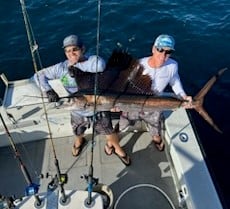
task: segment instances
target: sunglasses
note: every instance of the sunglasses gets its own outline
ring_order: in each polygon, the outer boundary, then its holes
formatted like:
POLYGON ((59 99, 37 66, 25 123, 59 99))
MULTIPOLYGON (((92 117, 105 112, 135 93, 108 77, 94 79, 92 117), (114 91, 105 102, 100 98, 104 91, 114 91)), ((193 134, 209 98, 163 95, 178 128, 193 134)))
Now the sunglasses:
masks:
POLYGON ((63 50, 65 51, 65 53, 69 53, 74 52, 81 50, 81 48, 79 47, 74 47, 71 49, 66 50, 68 49, 63 50))
POLYGON ((166 49, 156 47, 156 49, 159 53, 163 53, 163 52, 167 55, 168 55, 172 54, 173 50, 164 50, 166 49))

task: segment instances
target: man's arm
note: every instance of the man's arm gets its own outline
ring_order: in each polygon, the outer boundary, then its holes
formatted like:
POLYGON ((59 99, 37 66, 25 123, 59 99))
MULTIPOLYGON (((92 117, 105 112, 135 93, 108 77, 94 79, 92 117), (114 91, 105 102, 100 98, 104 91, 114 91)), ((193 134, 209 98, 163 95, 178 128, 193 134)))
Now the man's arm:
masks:
POLYGON ((85 72, 94 73, 99 72, 103 72, 105 68, 105 61, 100 57, 95 56, 97 55, 93 55, 89 57, 86 61, 82 62, 80 62, 75 65, 74 66, 78 68, 82 71, 85 72))
POLYGON ((52 88, 49 83, 49 80, 53 80, 61 76, 62 75, 58 75, 61 73, 59 69, 62 67, 62 63, 61 63, 45 68, 39 71, 34 75, 34 79, 37 86, 40 87, 43 92, 45 92, 48 98, 49 102, 56 102, 59 100, 59 96, 58 95, 52 88))

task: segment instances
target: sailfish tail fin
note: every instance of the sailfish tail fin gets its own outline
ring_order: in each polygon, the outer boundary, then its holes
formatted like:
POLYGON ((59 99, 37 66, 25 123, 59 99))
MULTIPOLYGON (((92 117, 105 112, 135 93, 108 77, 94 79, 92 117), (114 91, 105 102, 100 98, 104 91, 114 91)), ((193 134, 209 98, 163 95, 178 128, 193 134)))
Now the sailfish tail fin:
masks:
POLYGON ((211 125, 214 129, 220 133, 223 133, 219 127, 215 124, 212 118, 211 118, 203 107, 204 106, 198 106, 194 108, 203 118, 203 119, 211 125))
POLYGON ((217 80, 228 68, 224 68, 220 70, 219 70, 217 74, 212 77, 198 93, 197 95, 193 97, 193 99, 195 103, 196 104, 194 108, 213 128, 220 133, 222 133, 222 132, 219 128, 214 122, 213 120, 206 111, 203 107, 203 103, 204 99, 205 96, 217 80))

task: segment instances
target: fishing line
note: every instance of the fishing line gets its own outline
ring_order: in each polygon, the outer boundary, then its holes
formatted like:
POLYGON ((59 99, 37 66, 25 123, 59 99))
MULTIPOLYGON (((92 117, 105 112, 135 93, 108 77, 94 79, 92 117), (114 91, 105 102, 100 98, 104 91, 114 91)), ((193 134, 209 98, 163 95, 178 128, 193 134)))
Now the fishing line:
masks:
MULTIPOLYGON (((20 2, 22 6, 22 10, 25 24, 27 32, 28 31, 30 31, 32 38, 29 35, 28 38, 29 43, 30 47, 30 50, 37 53, 37 58, 40 66, 42 69, 41 60, 39 54, 36 49, 37 49, 38 45, 37 46, 36 41, 32 41, 35 40, 34 37, 33 30, 30 29, 32 28, 29 20, 27 10, 26 12, 24 0, 20 0, 20 2)), ((31 159, 27 157, 29 161, 30 165, 33 169, 35 174, 38 175, 38 173, 32 164, 30 160, 31 159)), ((37 69, 36 60, 34 56, 33 57, 33 64, 36 69, 37 69)), ((23 147, 24 149, 25 152, 26 150, 26 149, 22 142, 22 139, 20 135, 20 143, 23 147)), ((12 123, 16 126, 15 127, 19 129, 19 128, 16 123, 12 123)), ((8 112, 6 112, 8 117, 9 117, 8 112)), ((28 157, 28 152, 26 152, 27 154, 28 157)))
POLYGON ((25 5, 24 0, 20 0, 23 16, 26 28, 27 35, 30 47, 34 68, 35 73, 36 73, 40 91, 44 113, 48 129, 49 137, 53 154, 54 156, 54 162, 57 172, 58 185, 60 186, 61 194, 62 194, 61 201, 62 204, 66 204, 68 201, 67 197, 64 190, 63 184, 66 183, 67 179, 67 176, 63 174, 61 174, 59 164, 56 153, 53 140, 50 124, 48 119, 48 115, 46 107, 44 100, 44 98, 41 87, 40 83, 40 79, 38 77, 38 68, 35 55, 36 55, 39 62, 40 68, 41 70, 42 68, 41 60, 39 55, 38 46, 36 43, 35 37, 33 32, 32 27, 30 23, 28 13, 27 13, 25 5))
MULTIPOLYGON (((28 150, 25 146, 23 142, 22 142, 23 140, 21 136, 21 134, 19 134, 18 140, 19 138, 19 143, 22 147, 23 151, 23 154, 24 152, 27 160, 28 160, 29 165, 30 166, 28 167, 33 168, 29 170, 33 170, 34 173, 36 177, 39 177, 40 175, 36 168, 34 166, 31 159, 30 154, 28 151, 28 150)), ((15 125, 17 129, 21 130, 20 129, 17 125, 15 125)))
MULTIPOLYGON (((29 153, 22 141, 23 141, 23 140, 20 134, 19 133, 18 138, 19 142, 17 143, 21 145, 26 156, 26 158, 29 164, 30 168, 32 168, 33 172, 34 172, 35 176, 39 176, 38 172, 35 167, 34 167, 30 157, 29 158, 29 153)), ((17 122, 11 113, 7 112, 5 108, 3 110, 5 111, 6 115, 10 121, 11 121, 14 128, 14 129, 18 129, 18 130, 23 132, 23 131, 17 124, 17 122)), ((0 105, 2 105, 2 101, 0 98, 0 105)))
POLYGON ((30 49, 32 56, 33 65, 36 72, 38 71, 37 63, 36 60, 36 56, 35 58, 34 53, 36 53, 37 59, 39 63, 40 69, 44 68, 42 66, 40 55, 38 49, 38 43, 37 45, 36 40, 32 29, 32 25, 31 25, 30 21, 26 8, 24 0, 20 0, 23 16, 25 24, 27 35, 27 36, 29 43, 30 49))

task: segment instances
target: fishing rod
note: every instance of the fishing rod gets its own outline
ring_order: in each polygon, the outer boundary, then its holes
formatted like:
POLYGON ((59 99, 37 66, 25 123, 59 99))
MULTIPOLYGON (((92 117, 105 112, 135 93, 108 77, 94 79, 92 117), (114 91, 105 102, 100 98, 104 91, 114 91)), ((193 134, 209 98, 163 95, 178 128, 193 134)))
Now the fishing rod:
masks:
MULTIPOLYGON (((40 92, 42 100, 43 107, 47 124, 48 129, 50 137, 50 141, 54 157, 54 162, 56 169, 57 173, 50 183, 49 183, 48 187, 56 188, 57 183, 60 188, 61 194, 60 203, 64 205, 68 204, 70 200, 71 199, 67 197, 65 193, 64 186, 67 182, 67 174, 61 174, 59 163, 56 153, 52 136, 52 134, 48 118, 47 110, 45 105, 44 98, 42 93, 42 89, 40 88, 40 92), (52 184, 55 183, 55 185, 52 184)), ((36 58, 37 58, 39 62, 40 68, 42 68, 42 66, 37 44, 33 32, 31 24, 30 25, 29 17, 27 13, 24 0, 20 0, 22 11, 26 29, 28 39, 30 47, 31 54, 33 62, 35 72, 37 75, 38 69, 36 58)), ((38 78, 39 86, 40 86, 40 82, 38 78)))
POLYGON ((1 113, 0 114, 0 118, 4 127, 5 132, 7 135, 10 142, 10 144, 12 148, 15 155, 15 159, 16 157, 19 163, 20 167, 20 168, 25 179, 28 185, 26 188, 26 195, 29 196, 33 195, 35 197, 35 201, 34 206, 37 208, 42 208, 44 205, 44 201, 42 201, 38 195, 39 185, 36 184, 32 182, 32 179, 25 165, 23 163, 20 154, 17 149, 13 139, 6 125, 1 113))
POLYGON ((96 108, 97 104, 96 100, 97 94, 98 74, 98 61, 99 51, 99 47, 100 31, 99 33, 100 27, 100 18, 101 2, 102 1, 98 0, 98 4, 97 25, 97 42, 96 53, 97 57, 95 78, 94 83, 94 94, 95 100, 94 105, 93 124, 92 131, 91 146, 90 159, 90 163, 88 175, 87 179, 88 185, 87 191, 88 189, 87 205, 91 206, 92 202, 92 197, 93 187, 96 183, 97 185, 97 181, 93 176, 93 160, 94 144, 95 132, 96 114, 96 108))

